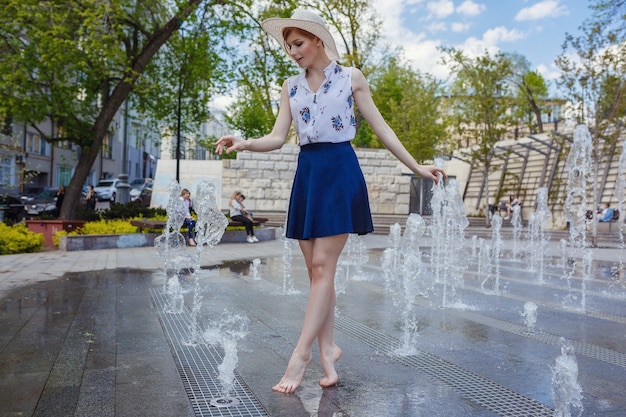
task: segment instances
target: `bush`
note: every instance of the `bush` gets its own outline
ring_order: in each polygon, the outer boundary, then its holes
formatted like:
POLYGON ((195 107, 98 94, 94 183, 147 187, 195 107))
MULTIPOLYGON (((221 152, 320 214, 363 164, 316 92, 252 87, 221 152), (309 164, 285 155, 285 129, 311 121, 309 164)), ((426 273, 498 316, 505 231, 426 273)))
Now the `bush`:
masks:
POLYGON ((21 223, 11 227, 0 222, 0 255, 8 254, 27 253, 39 252, 43 246, 43 235, 38 233, 29 232, 25 223, 21 223))
POLYGON ((166 210, 162 208, 154 208, 144 207, 138 204, 130 202, 125 204, 114 203, 110 205, 110 208, 105 210, 100 213, 100 218, 109 220, 116 219, 150 218, 154 218, 158 216, 166 216, 166 210))

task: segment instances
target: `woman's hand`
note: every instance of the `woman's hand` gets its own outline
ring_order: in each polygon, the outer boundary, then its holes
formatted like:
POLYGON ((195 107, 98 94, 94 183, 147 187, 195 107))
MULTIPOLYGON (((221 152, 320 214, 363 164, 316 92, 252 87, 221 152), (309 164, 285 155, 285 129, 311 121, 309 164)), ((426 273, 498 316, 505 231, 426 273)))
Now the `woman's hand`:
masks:
POLYGON ((215 142, 217 155, 221 155, 225 151, 226 153, 230 153, 234 151, 245 150, 247 147, 248 142, 244 139, 240 138, 230 135, 225 135, 227 136, 223 136, 215 142))
POLYGON ((437 184, 439 180, 440 174, 443 178, 447 178, 447 175, 443 169, 439 167, 435 166, 429 166, 419 165, 415 173, 423 178, 427 178, 433 180, 437 184))

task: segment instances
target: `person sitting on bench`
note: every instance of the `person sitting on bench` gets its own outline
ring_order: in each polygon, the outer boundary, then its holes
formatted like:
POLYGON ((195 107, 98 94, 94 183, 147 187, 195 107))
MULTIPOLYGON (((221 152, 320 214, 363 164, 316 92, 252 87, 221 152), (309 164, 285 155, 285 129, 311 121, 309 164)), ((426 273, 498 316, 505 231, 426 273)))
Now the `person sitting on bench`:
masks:
POLYGON ((247 238, 247 242, 250 243, 259 242, 254 233, 254 226, 252 218, 249 212, 245 208, 243 204, 245 197, 241 192, 237 191, 233 193, 229 202, 230 214, 230 218, 235 221, 238 221, 244 224, 246 230, 247 238))
POLYGON ((599 222, 609 222, 613 221, 614 216, 614 212, 613 208, 610 207, 610 203, 606 203, 605 202, 604 207, 600 212, 599 210, 597 217, 599 222))

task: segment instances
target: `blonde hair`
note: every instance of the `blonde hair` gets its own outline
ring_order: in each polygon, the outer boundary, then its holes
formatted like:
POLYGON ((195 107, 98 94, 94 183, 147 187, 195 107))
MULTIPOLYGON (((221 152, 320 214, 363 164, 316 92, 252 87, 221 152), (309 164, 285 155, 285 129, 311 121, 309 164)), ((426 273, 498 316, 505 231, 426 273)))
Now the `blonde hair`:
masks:
POLYGON ((229 201, 229 206, 232 206, 232 202, 240 195, 241 195, 241 192, 239 191, 235 191, 232 195, 229 201))

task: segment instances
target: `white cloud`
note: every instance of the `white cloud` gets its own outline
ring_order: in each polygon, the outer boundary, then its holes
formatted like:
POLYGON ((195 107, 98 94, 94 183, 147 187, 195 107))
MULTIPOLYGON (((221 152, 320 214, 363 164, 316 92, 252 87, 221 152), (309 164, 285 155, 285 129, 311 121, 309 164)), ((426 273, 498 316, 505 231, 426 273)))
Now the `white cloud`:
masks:
POLYGON ((487 43, 484 39, 479 39, 474 37, 470 37, 464 41, 461 45, 455 48, 462 50, 467 56, 472 57, 476 57, 484 55, 485 52, 487 52, 491 55, 495 55, 500 49, 496 45, 491 43, 487 43))
POLYGON ((467 31, 470 27, 470 25, 471 24, 467 23, 456 22, 451 24, 451 30, 458 33, 467 31))
POLYGON ((437 41, 429 40, 424 40, 419 42, 406 43, 403 46, 405 53, 404 55, 408 61, 412 64, 412 67, 424 73, 426 73, 443 80, 449 76, 449 70, 439 62, 441 54, 438 48, 441 44, 437 41))
POLYGON ((496 28, 487 30, 483 35, 484 42, 490 45, 495 45, 500 42, 511 42, 519 40, 525 38, 526 34, 515 29, 510 30, 501 26, 496 28))
POLYGON ((447 28, 446 24, 442 22, 435 22, 430 25, 427 28, 429 32, 433 33, 443 31, 445 31, 447 28))
POLYGON ((541 64, 537 66, 537 72, 543 76, 547 81, 551 81, 559 79, 561 75, 561 74, 560 70, 555 66, 553 65, 552 64, 550 68, 543 64, 541 64))
POLYGON ((449 16, 454 13, 454 3, 450 0, 438 0, 432 1, 427 3, 427 8, 429 12, 429 17, 433 17, 437 18, 442 19, 449 16))
POLYGON ((463 15, 470 16, 476 16, 486 10, 486 6, 483 4, 474 3, 474 2, 470 0, 466 0, 460 5, 456 8, 456 12, 463 15))
POLYGON ((537 20, 545 18, 552 18, 567 14, 570 12, 566 6, 559 4, 561 0, 545 0, 528 7, 520 10, 515 17, 515 21, 537 20))

